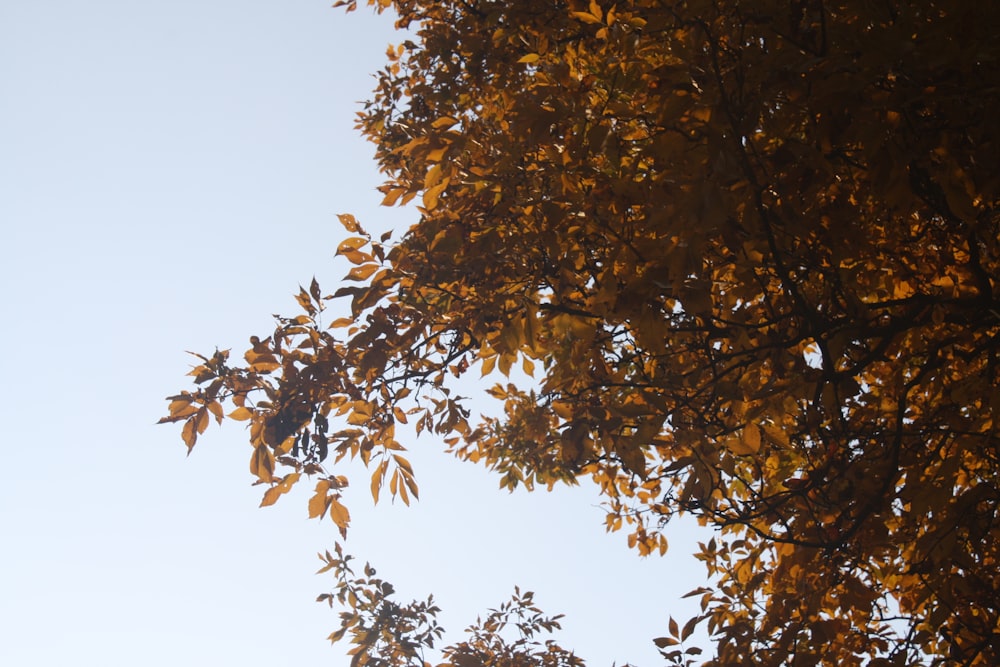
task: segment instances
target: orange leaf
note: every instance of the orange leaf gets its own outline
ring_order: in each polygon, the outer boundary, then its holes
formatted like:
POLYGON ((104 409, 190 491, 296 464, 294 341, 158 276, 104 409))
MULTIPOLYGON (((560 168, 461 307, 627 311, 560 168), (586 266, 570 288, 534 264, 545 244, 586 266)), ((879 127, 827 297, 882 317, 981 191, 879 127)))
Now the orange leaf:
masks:
POLYGON ((733 453, 739 456, 755 454, 759 451, 761 444, 760 428, 754 424, 748 424, 743 430, 739 439, 730 439, 727 443, 728 449, 733 453))
POLYGON ((251 418, 253 414, 251 410, 245 407, 238 407, 229 414, 228 417, 236 421, 245 421, 251 418))
POLYGON ((329 497, 329 510, 331 518, 337 526, 341 529, 341 533, 345 532, 348 526, 350 519, 350 515, 347 507, 340 503, 336 498, 329 497))
POLYGON ((332 329, 336 328, 340 328, 351 325, 355 323, 355 319, 353 318, 343 317, 345 318, 339 318, 335 320, 329 324, 328 328, 332 329))
POLYGON ((195 444, 197 436, 195 428, 195 416, 186 421, 182 429, 182 439, 188 447, 189 453, 195 444))
POLYGON ((287 493, 298 480, 301 475, 298 473, 291 473, 283 478, 279 483, 271 487, 265 491, 260 507, 264 507, 274 504, 280 495, 287 493))
POLYGON ((362 230, 355 217, 350 214, 338 214, 337 217, 340 222, 348 232, 357 233, 362 230))
POLYGON ((319 480, 316 485, 314 494, 310 499, 308 504, 309 518, 313 518, 322 517, 326 512, 329 502, 327 494, 330 488, 330 482, 327 480, 319 480))
POLYGON ((353 280, 357 280, 361 281, 366 279, 372 275, 379 267, 379 265, 374 263, 370 263, 354 267, 349 272, 346 277, 346 279, 353 280))
POLYGON ((435 120, 431 125, 433 128, 437 129, 451 127, 459 122, 456 118, 450 117, 442 117, 435 120))
POLYGON ((263 444, 256 447, 251 457, 250 468, 250 472, 255 475, 261 480, 267 482, 272 481, 275 461, 273 452, 268 446, 263 444))
POLYGON ((220 425, 223 420, 224 416, 222 405, 217 401, 213 401, 207 404, 208 409, 215 418, 220 425))
POLYGON ((602 24, 602 20, 596 16, 587 12, 573 11, 575 12, 571 12, 572 16, 586 23, 591 24, 602 24))

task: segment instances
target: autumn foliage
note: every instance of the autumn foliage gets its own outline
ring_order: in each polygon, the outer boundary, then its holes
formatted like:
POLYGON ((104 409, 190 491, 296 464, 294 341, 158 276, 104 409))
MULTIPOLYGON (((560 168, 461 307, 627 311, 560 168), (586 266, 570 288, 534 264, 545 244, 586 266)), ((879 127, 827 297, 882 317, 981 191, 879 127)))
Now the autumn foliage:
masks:
MULTIPOLYGON (((618 0, 368 0, 412 32, 390 55, 358 127, 376 145, 385 206, 415 203, 420 219, 397 240, 370 237, 350 214, 337 252, 353 267, 331 296, 314 283, 297 296, 303 313, 283 319, 236 362, 224 351, 203 357, 193 372, 196 388, 172 397, 168 421, 180 421, 189 448, 214 416, 248 423, 252 474, 267 487, 262 505, 308 479, 310 516, 329 516, 346 531, 337 462, 358 457, 370 467, 372 494, 385 490, 407 502, 418 490, 395 427, 408 423, 460 456, 495 470, 503 487, 593 482, 607 499, 607 528, 626 531, 639 555, 663 551, 671 517, 688 513, 717 531, 698 553, 714 584, 700 592, 702 615, 656 642, 672 663, 689 659, 673 646, 698 623, 713 638, 714 665, 1000 665, 1000 102, 1000 4, 988 2, 876 2, 852 0, 618 0), (464 375, 484 376, 503 417, 474 419, 453 383, 464 375), (352 316, 325 323, 321 317, 328 298, 349 300, 352 316)), ((532 655, 507 664, 561 664, 532 655)), ((378 652, 357 642, 360 665, 378 652)), ((328 555, 328 566, 342 573, 345 559, 328 555)))

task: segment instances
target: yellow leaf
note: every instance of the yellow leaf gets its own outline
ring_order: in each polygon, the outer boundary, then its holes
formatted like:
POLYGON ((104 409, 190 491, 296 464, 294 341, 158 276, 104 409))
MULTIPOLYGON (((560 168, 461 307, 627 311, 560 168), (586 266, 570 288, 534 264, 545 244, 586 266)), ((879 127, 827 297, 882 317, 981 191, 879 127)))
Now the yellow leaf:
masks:
POLYGON ((575 12, 570 12, 572 16, 586 23, 591 24, 602 24, 602 20, 598 17, 592 14, 585 12, 573 11, 575 12))
POLYGON ((346 250, 340 254, 353 264, 358 265, 372 261, 373 257, 371 254, 362 252, 355 250, 346 250))
POLYGON ((728 449, 733 453, 740 456, 755 454, 759 451, 761 444, 760 428, 754 424, 748 424, 743 430, 739 439, 730 439, 727 443, 728 449))
POLYGON ((195 429, 195 416, 186 421, 182 429, 182 439, 187 446, 189 451, 192 449, 195 444, 197 436, 195 429))
POLYGON ((282 492, 278 486, 273 486, 266 490, 260 503, 259 507, 266 507, 274 504, 282 492))
POLYGON ((497 359, 497 355, 495 354, 486 358, 482 362, 481 375, 484 377, 489 374, 492 373, 495 368, 497 359))
POLYGON ((429 169, 424 180, 424 188, 429 189, 442 182, 445 172, 442 165, 435 165, 429 169))
POLYGON ((345 317, 343 318, 339 318, 335 320, 329 324, 328 328, 332 329, 336 328, 340 328, 354 324, 355 322, 354 318, 349 318, 345 317))
POLYGON ((563 419, 568 421, 575 415, 571 404, 564 401, 554 401, 551 406, 555 413, 563 419))
POLYGON ((460 122, 455 118, 451 117, 442 117, 435 120, 431 125, 433 128, 438 129, 450 127, 460 122))
POLYGON ((340 503, 336 498, 330 497, 329 500, 329 510, 331 518, 334 522, 342 531, 346 530, 350 520, 350 515, 347 507, 340 503))
POLYGON ((448 184, 447 179, 446 180, 428 189, 424 192, 422 200, 424 208, 429 211, 435 208, 437 205, 440 194, 444 191, 448 184))
POLYGON ((436 149, 432 150, 427 154, 426 159, 429 162, 438 162, 443 158, 447 151, 447 147, 443 147, 436 149))
POLYGON ((197 420, 196 427, 198 434, 204 433, 210 422, 210 417, 207 408, 202 407, 198 412, 196 418, 197 420))
POLYGON ((388 461, 384 460, 376 467, 371 476, 370 489, 373 500, 377 505, 379 499, 381 487, 384 482, 384 478, 388 467, 388 461))
POLYGON ((412 466, 408 460, 404 457, 399 455, 393 455, 394 462, 403 470, 408 474, 412 476, 413 472, 412 466))
POLYGON ((316 493, 311 497, 308 504, 309 518, 314 518, 321 517, 325 514, 327 506, 327 496, 316 493))
POLYGON ((602 17, 602 11, 600 6, 596 0, 590 0, 589 7, 589 13, 595 16, 600 20, 602 17))
POLYGON ((697 120, 707 123, 711 118, 712 110, 710 107, 706 107, 697 107, 691 110, 690 115, 697 120))
POLYGON ((354 267, 349 272, 346 277, 346 279, 353 280, 357 280, 361 281, 366 279, 372 275, 379 267, 379 265, 374 263, 370 263, 354 267))
POLYGON ((361 229, 355 217, 350 214, 338 214, 337 217, 340 222, 348 232, 354 233, 358 233, 361 229))
POLYGON ((287 493, 298 480, 301 473, 291 473, 283 478, 279 483, 269 488, 265 493, 261 502, 260 507, 264 507, 274 504, 280 495, 287 493))
POLYGON ((224 417, 223 409, 221 404, 217 401, 211 401, 207 406, 209 411, 216 419, 218 423, 221 423, 224 417))
POLYGON ((184 417, 197 411, 197 408, 191 404, 192 398, 185 396, 185 397, 172 400, 168 409, 170 416, 175 417, 184 417))
POLYGON ((245 421, 251 418, 254 412, 245 407, 238 407, 229 414, 228 417, 236 421, 245 421))
POLYGON ((782 447, 790 447, 790 441, 787 433, 780 427, 773 424, 764 423, 763 426, 764 431, 768 438, 771 442, 782 447))
POLYGON ((540 59, 540 55, 536 53, 530 53, 520 58, 517 63, 530 64, 536 62, 540 59))
POLYGON ((390 207, 395 205, 400 198, 406 191, 398 188, 389 190, 385 195, 384 199, 382 201, 380 205, 390 207))
POLYGON ((268 373, 280 368, 281 364, 272 357, 268 358, 263 358, 250 364, 249 368, 258 373, 268 373))
POLYGON ((355 251, 364 246, 370 241, 368 239, 361 237, 350 237, 340 243, 337 249, 336 254, 340 255, 350 251, 355 251))
POLYGON ((322 517, 326 512, 329 502, 328 493, 331 483, 327 480, 321 480, 317 482, 314 495, 310 499, 308 503, 309 518, 313 518, 322 517))
POLYGON ((352 411, 347 420, 347 423, 353 425, 358 426, 367 424, 371 419, 371 415, 362 413, 363 412, 352 411))

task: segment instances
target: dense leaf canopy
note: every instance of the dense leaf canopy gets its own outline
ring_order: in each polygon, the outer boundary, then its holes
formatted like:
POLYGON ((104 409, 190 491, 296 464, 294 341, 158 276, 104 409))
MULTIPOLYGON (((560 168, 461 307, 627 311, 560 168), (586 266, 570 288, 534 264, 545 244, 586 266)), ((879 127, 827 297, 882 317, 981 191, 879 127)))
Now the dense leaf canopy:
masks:
MULTIPOLYGON (((718 665, 1000 664, 1000 292, 1000 45, 1000 3, 821 0, 601 0, 368 0, 396 13, 409 38, 393 50, 358 126, 376 146, 386 205, 417 204, 420 219, 397 241, 371 238, 351 215, 339 216, 349 233, 337 251, 354 266, 334 296, 350 299, 352 318, 321 322, 326 295, 315 282, 298 296, 304 314, 280 319, 272 336, 255 339, 239 365, 220 351, 193 370, 198 388, 173 396, 168 420, 182 422, 189 447, 231 400, 230 418, 249 421, 253 474, 267 486, 266 505, 307 475, 315 486, 309 512, 348 527, 336 462, 358 456, 371 467, 373 494, 385 486, 405 501, 418 490, 394 430, 400 422, 437 435, 457 455, 493 468, 505 487, 591 480, 607 500, 609 529, 624 529, 640 554, 662 551, 669 518, 687 512, 718 531, 699 553, 714 582, 701 592, 703 626, 712 634, 718 665), (502 404, 501 417, 474 419, 454 383, 468 373, 500 379, 487 393, 502 404)), ((657 639, 666 657, 679 662, 675 636, 657 639)))

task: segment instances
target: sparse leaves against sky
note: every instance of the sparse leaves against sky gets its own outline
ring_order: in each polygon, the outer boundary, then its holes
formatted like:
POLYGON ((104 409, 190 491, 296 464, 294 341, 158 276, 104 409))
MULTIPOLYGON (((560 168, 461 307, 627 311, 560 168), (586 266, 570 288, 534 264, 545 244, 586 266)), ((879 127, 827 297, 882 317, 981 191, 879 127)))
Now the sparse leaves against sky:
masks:
MULTIPOLYGON (((457 455, 496 470, 501 487, 594 483, 605 497, 609 530, 623 530, 639 555, 663 552, 670 517, 686 512, 718 532, 697 554, 712 576, 696 619, 669 622, 656 644, 672 664, 693 660, 699 647, 680 646, 700 625, 715 639, 713 664, 909 665, 924 659, 985 666, 1000 660, 997 416, 1000 409, 1000 276, 998 46, 989 29, 1000 17, 989 3, 732 2, 436 2, 379 0, 367 4, 394 11, 411 36, 392 50, 357 126, 376 145, 385 206, 415 203, 420 220, 394 240, 372 238, 350 214, 338 216, 348 235, 335 248, 350 268, 332 297, 349 301, 351 317, 321 322, 327 294, 314 282, 297 296, 303 315, 284 317, 235 364, 226 351, 199 357, 193 389, 171 397, 167 421, 180 422, 188 449, 223 412, 250 425, 251 471, 271 504, 305 475, 315 487, 308 513, 348 528, 337 463, 358 458, 371 469, 370 490, 409 501, 419 490, 395 426, 404 422, 457 455), (484 394, 500 404, 499 417, 478 417, 454 387, 468 372, 497 380, 484 394)), ((367 602, 346 598, 357 664, 405 664, 433 632, 397 645, 409 630, 377 640, 359 629, 388 595, 380 587, 367 602)), ((506 664, 488 622, 446 654, 451 664, 506 664)), ((525 649, 530 664, 573 664, 562 652, 550 659, 525 649)), ((518 597, 491 620, 531 603, 518 597)), ((408 607, 423 624, 431 608, 408 607)))

